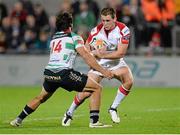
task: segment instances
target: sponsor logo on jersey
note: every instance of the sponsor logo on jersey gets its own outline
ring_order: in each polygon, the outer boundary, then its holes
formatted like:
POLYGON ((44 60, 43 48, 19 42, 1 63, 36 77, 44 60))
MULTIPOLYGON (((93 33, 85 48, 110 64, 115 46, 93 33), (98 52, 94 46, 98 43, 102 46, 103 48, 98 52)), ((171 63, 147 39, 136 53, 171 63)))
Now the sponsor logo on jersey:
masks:
POLYGON ((123 36, 121 39, 121 43, 124 44, 128 44, 129 43, 130 35, 125 35, 127 36, 123 36))
POLYGON ((128 27, 125 27, 122 31, 123 35, 126 35, 130 33, 130 31, 128 27))

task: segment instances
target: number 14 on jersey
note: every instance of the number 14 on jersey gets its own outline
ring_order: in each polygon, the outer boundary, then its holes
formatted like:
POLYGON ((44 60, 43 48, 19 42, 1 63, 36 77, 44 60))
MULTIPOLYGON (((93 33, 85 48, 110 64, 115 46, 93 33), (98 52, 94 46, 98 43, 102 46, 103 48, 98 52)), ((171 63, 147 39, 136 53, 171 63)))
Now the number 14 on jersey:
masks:
POLYGON ((61 40, 57 41, 59 42, 54 41, 52 42, 51 53, 59 53, 62 49, 62 47, 61 40))

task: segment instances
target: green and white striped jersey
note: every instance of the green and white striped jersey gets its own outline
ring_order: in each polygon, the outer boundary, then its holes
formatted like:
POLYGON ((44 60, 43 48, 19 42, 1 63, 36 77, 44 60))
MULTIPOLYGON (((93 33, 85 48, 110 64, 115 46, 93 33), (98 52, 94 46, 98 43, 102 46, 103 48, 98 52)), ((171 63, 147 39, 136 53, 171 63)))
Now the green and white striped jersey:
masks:
POLYGON ((66 69, 73 68, 74 62, 77 54, 76 49, 76 48, 84 46, 84 42, 82 38, 78 35, 72 32, 70 33, 60 32, 58 32, 54 34, 50 43, 50 57, 47 67, 46 65, 46 69, 48 69, 52 71, 57 72, 63 69, 66 69))

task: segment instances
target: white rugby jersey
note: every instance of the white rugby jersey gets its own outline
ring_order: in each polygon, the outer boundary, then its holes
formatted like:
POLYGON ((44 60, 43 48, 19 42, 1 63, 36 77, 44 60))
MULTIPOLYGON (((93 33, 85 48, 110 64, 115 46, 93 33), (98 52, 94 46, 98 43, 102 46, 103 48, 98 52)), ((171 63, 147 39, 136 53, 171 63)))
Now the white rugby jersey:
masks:
MULTIPOLYGON (((115 28, 109 31, 108 32, 108 33, 105 32, 104 27, 102 23, 98 25, 94 28, 92 30, 87 40, 87 42, 90 46, 94 46, 93 47, 101 42, 103 42, 103 44, 107 46, 107 51, 113 52, 111 51, 116 51, 118 47, 118 45, 127 45, 129 44, 130 32, 129 28, 123 23, 116 21, 115 24, 116 24, 115 28)), ((98 63, 104 67, 112 67, 117 65, 123 58, 119 59, 102 59, 98 60, 98 63)))
POLYGON ((78 35, 74 33, 72 33, 58 32, 54 34, 50 43, 50 47, 51 51, 50 52, 50 56, 48 64, 46 67, 46 69, 48 69, 52 71, 60 71, 58 70, 73 68, 73 65, 77 54, 76 49, 76 48, 84 46, 84 42, 82 38, 78 35))

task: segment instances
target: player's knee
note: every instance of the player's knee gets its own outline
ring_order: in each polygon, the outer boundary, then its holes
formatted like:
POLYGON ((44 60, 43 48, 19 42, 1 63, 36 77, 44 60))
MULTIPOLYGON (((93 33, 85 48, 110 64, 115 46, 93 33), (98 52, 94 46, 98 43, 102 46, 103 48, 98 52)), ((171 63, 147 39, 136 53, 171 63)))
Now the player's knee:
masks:
MULTIPOLYGON (((94 84, 92 88, 91 86, 92 92, 97 92, 95 93, 99 92, 99 94, 102 90, 102 86, 99 84, 94 84)), ((92 93, 91 92, 91 94, 92 94, 92 93)))
POLYGON ((126 81, 125 84, 122 85, 127 89, 130 90, 133 85, 134 82, 133 79, 130 79, 126 81))
POLYGON ((83 97, 87 98, 91 96, 92 92, 83 92, 83 97))
POLYGON ((96 91, 96 92, 100 91, 101 93, 102 87, 99 83, 98 83, 94 81, 91 81, 84 89, 84 91, 88 92, 92 92, 89 94, 91 94, 96 91))
POLYGON ((129 79, 128 82, 129 89, 131 89, 131 87, 132 87, 134 82, 133 79, 129 79))
POLYGON ((102 90, 102 86, 100 84, 96 84, 94 88, 95 90, 96 91, 101 92, 102 90))
POLYGON ((100 84, 96 86, 94 90, 96 93, 101 93, 102 89, 102 86, 100 84))

